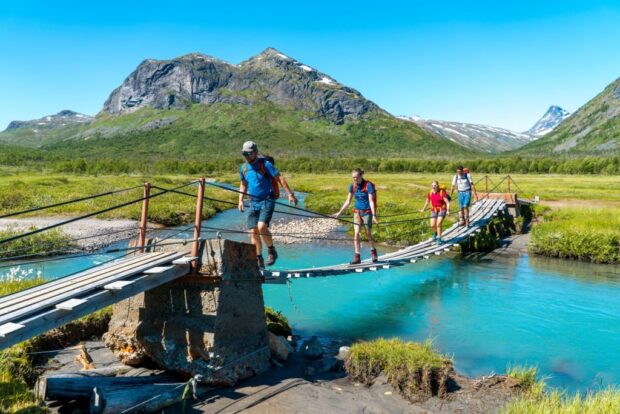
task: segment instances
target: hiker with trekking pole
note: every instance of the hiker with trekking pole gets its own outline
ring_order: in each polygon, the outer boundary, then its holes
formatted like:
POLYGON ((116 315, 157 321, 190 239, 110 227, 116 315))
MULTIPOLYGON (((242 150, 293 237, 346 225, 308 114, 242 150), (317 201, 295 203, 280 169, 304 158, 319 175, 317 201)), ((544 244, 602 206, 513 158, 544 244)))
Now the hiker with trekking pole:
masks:
POLYGON ((474 194, 476 203, 478 200, 478 196, 470 171, 461 165, 457 167, 456 175, 453 178, 450 196, 452 196, 456 188, 458 191, 459 213, 459 224, 460 226, 464 225, 468 227, 470 226, 469 209, 471 202, 472 190, 474 194))
POLYGON ((277 199, 280 195, 280 185, 287 191, 289 204, 292 203, 297 206, 298 201, 288 184, 274 165, 273 157, 259 155, 257 144, 252 141, 246 141, 241 152, 246 162, 240 166, 240 180, 238 208, 240 212, 244 212, 244 196, 249 194, 250 204, 247 222, 248 229, 251 230, 251 242, 255 246, 258 264, 261 269, 274 264, 278 257, 269 228, 277 199), (262 255, 262 241, 266 244, 268 253, 266 262, 262 255))
POLYGON ((371 246, 371 258, 372 262, 377 262, 378 258, 375 241, 372 232, 372 224, 378 224, 376 213, 377 204, 376 203, 376 188, 373 183, 363 178, 364 172, 361 168, 357 168, 352 171, 353 182, 349 187, 349 192, 346 201, 338 212, 332 216, 337 218, 349 207, 354 197, 355 199, 353 214, 354 220, 354 257, 350 264, 355 265, 361 263, 361 228, 364 227, 366 235, 371 246))

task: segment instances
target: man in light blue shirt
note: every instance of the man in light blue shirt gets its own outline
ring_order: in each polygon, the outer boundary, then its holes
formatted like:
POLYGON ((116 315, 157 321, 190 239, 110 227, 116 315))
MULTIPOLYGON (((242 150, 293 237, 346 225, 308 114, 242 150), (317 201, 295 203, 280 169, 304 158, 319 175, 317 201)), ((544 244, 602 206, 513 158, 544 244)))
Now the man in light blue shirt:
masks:
POLYGON ((240 190, 238 208, 241 213, 245 210, 243 200, 245 195, 250 196, 250 209, 248 215, 248 227, 251 231, 251 240, 256 249, 257 259, 260 268, 273 265, 278 257, 276 250, 273 244, 272 236, 268 228, 275 208, 275 202, 279 195, 279 188, 280 184, 287 192, 289 203, 297 204, 297 199, 285 180, 273 164, 267 157, 259 156, 257 144, 252 141, 248 141, 243 144, 242 154, 246 161, 240 168, 240 190), (267 261, 265 262, 262 255, 262 240, 267 246, 268 252, 267 261))

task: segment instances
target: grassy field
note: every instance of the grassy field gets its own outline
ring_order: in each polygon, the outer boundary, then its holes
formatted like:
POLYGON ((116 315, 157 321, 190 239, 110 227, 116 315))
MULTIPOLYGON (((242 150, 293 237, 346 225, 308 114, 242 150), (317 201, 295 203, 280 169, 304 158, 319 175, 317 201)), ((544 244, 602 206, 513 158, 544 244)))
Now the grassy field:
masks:
POLYGON ((602 263, 620 263, 620 207, 588 208, 565 207, 559 210, 552 211, 544 215, 544 222, 534 227, 529 248, 531 252, 547 256, 566 258, 602 263))
MULTIPOLYGON (((172 188, 192 180, 197 177, 179 176, 155 176, 147 177, 135 175, 107 176, 90 176, 12 172, 6 172, 0 179, 0 215, 87 196, 130 187, 140 186, 146 181, 165 188, 172 188)), ((150 199, 149 221, 170 226, 193 222, 195 210, 195 198, 170 193, 150 199)), ((29 216, 75 216, 105 209, 112 206, 141 198, 143 193, 143 188, 137 188, 130 191, 32 213, 29 216)), ((102 214, 96 217, 110 219, 118 218, 140 220, 141 201, 128 206, 102 214)), ((203 212, 205 217, 210 217, 227 205, 206 201, 203 212)), ((228 192, 207 188, 207 195, 220 199, 236 200, 235 196, 228 192)), ((196 195, 196 187, 187 187, 181 190, 196 195)), ((155 194, 161 191, 153 188, 150 194, 155 194)), ((28 215, 22 215, 18 217, 28 217, 28 215)))
MULTIPOLYGON (((614 236, 610 239, 609 234, 619 235, 618 222, 611 217, 618 217, 616 208, 620 208, 620 192, 613 189, 620 188, 620 176, 532 175, 511 175, 511 189, 524 198, 540 197, 542 206, 549 205, 555 209, 577 206, 586 206, 595 210, 583 216, 573 213, 571 220, 563 220, 561 215, 553 212, 548 221, 540 229, 551 228, 546 233, 542 230, 534 233, 534 237, 557 233, 563 221, 579 225, 597 236, 592 239, 595 244, 600 240, 608 240, 607 245, 614 246, 614 236)), ((138 186, 147 180, 168 188, 187 182, 196 177, 178 175, 156 176, 124 175, 118 176, 95 176, 31 173, 5 170, 0 179, 0 215, 6 213, 131 186, 138 186)), ((366 177, 377 185, 379 224, 375 231, 378 241, 401 245, 416 243, 429 235, 428 212, 419 213, 432 180, 438 180, 449 187, 453 174, 441 173, 396 174, 380 173, 367 173, 366 177)), ((346 199, 351 174, 288 174, 283 171, 293 190, 308 192, 307 208, 326 214, 336 213, 346 199)), ((194 199, 181 195, 167 194, 151 200, 149 219, 154 222, 170 226, 192 222, 195 209, 194 199)), ((32 215, 78 215, 102 209, 141 197, 142 189, 138 188, 128 192, 34 213, 32 215)), ((119 218, 140 219, 140 202, 130 206, 100 215, 99 218, 119 218)), ((234 193, 207 187, 207 195, 233 202, 238 198, 234 193)), ((495 191, 507 191, 507 181, 499 184, 504 175, 490 175, 489 190, 496 186, 495 191)), ((230 205, 206 201, 204 216, 209 217, 230 205)), ((232 173, 215 178, 235 184, 239 183, 237 173, 232 173)), ((444 227, 448 227, 456 219, 457 203, 454 199, 451 208, 453 214, 447 218, 444 227)), ((535 252, 562 257, 586 258, 587 254, 579 255, 564 253, 553 254, 541 250, 535 252)), ((478 181, 477 190, 485 191, 484 175, 474 173, 473 178, 478 181)), ((195 188, 189 187, 183 190, 195 194, 195 188)), ((571 233, 564 233, 571 240, 575 238, 571 233)), ((566 224, 564 230, 571 226, 566 224)))

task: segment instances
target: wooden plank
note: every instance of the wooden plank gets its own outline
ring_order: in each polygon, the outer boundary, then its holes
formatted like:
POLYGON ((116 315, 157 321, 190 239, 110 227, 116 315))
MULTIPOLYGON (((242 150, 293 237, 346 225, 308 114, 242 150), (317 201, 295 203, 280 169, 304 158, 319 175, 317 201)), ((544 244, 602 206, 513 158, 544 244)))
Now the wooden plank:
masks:
POLYGON ((111 290, 113 291, 117 290, 121 290, 125 287, 135 282, 134 281, 124 280, 119 280, 106 285, 105 284, 103 288, 107 290, 111 290))
POLYGON ((145 255, 136 256, 126 259, 121 259, 118 261, 100 266, 95 269, 91 269, 73 275, 50 281, 38 286, 8 295, 4 297, 0 298, 0 308, 12 303, 20 301, 22 297, 43 291, 47 291, 69 285, 73 283, 77 280, 87 276, 89 277, 104 272, 110 271, 117 268, 127 266, 134 262, 148 259, 148 254, 143 254, 145 255))
POLYGON ((14 320, 16 318, 21 318, 28 314, 32 313, 45 306, 51 306, 73 297, 81 295, 88 291, 98 289, 111 282, 141 273, 142 271, 155 265, 167 263, 176 258, 174 257, 185 253, 173 253, 172 255, 158 256, 154 262, 146 265, 142 264, 138 267, 129 269, 117 274, 97 276, 96 280, 89 283, 89 281, 82 281, 70 290, 63 291, 62 293, 55 294, 52 292, 46 294, 44 299, 39 298, 34 304, 31 300, 21 305, 15 305, 11 306, 9 311, 3 308, 1 310, 0 323, 14 320))
POLYGON ((167 270, 168 270, 174 266, 157 266, 152 268, 151 268, 144 271, 143 273, 148 274, 157 274, 162 273, 167 270))
POLYGON ((57 309, 70 311, 79 306, 87 302, 87 300, 83 299, 81 299, 73 298, 55 305, 57 309))
POLYGON ((4 337, 9 334, 16 331, 21 329, 24 328, 24 325, 10 322, 4 324, 0 326, 0 337, 4 337))
POLYGON ((198 258, 194 256, 186 256, 178 259, 174 259, 176 260, 172 261, 172 264, 177 265, 183 265, 188 264, 196 260, 198 258))
POLYGON ((5 349, 15 344, 89 314, 100 309, 144 291, 159 286, 177 278, 187 275, 188 268, 177 266, 155 277, 147 275, 138 274, 131 285, 120 291, 98 290, 88 292, 84 297, 89 302, 69 312, 52 307, 48 307, 17 321, 18 324, 24 325, 24 328, 7 334, 4 338, 0 338, 0 349, 5 349))
MULTIPOLYGON (((133 269, 146 263, 170 256, 169 254, 158 253, 153 255, 147 254, 138 261, 132 261, 128 263, 122 263, 120 266, 109 269, 105 272, 96 271, 90 274, 86 274, 78 280, 69 281, 61 286, 57 286, 56 289, 39 292, 33 296, 26 296, 13 301, 7 301, 10 303, 5 303, 0 306, 0 321, 4 320, 3 316, 19 309, 27 307, 29 305, 40 303, 46 299, 57 297, 67 292, 72 292, 80 287, 94 283, 101 279, 109 276, 110 272, 120 272, 133 269)), ((57 301, 62 302, 62 299, 57 301)))

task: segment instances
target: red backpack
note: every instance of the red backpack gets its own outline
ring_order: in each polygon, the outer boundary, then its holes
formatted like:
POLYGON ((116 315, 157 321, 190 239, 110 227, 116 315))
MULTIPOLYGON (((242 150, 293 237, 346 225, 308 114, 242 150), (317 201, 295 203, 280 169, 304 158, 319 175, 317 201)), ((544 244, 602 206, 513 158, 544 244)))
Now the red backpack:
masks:
MULTIPOLYGON (((272 177, 269 172, 265 167, 265 162, 268 161, 275 166, 275 161, 273 157, 266 155, 261 155, 257 158, 258 166, 258 173, 264 177, 269 179, 272 187, 274 197, 279 199, 280 195, 279 181, 277 177, 272 177)), ((248 163, 246 162, 243 169, 243 176, 245 180, 248 169, 248 163)))
MULTIPOLYGON (((367 185, 371 183, 374 188, 375 192, 368 195, 373 199, 375 206, 376 210, 378 206, 377 201, 377 187, 375 184, 368 180, 364 180, 364 184, 361 189, 362 192, 364 192, 368 193, 367 185)), ((355 194, 357 190, 357 183, 354 183, 353 186, 352 193, 355 194)))

